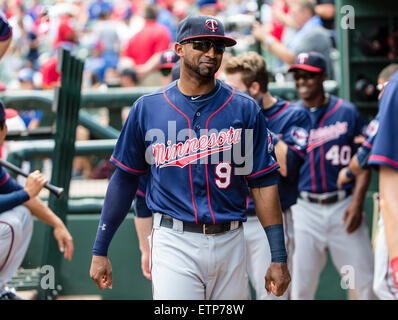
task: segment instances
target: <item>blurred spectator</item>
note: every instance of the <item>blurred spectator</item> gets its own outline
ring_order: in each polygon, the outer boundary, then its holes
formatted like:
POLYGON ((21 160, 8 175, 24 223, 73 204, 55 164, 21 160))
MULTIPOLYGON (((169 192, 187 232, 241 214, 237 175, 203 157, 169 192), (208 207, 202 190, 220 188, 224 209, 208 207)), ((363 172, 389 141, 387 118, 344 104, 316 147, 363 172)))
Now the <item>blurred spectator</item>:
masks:
POLYGON ((39 64, 38 60, 39 56, 39 42, 35 33, 31 32, 29 32, 27 36, 29 40, 28 47, 29 45, 29 50, 26 56, 26 58, 31 64, 35 70, 39 70, 39 64))
POLYGON ((315 8, 315 11, 317 15, 321 18, 323 26, 328 29, 332 30, 335 29, 334 21, 335 15, 335 1, 333 0, 317 0, 316 2, 317 4, 315 8))
POLYGON ((99 82, 103 82, 106 70, 109 67, 115 67, 112 65, 108 65, 106 60, 104 56, 104 45, 102 41, 101 40, 94 44, 93 44, 91 49, 90 54, 86 60, 84 65, 85 71, 86 71, 96 76, 99 82))
POLYGON ((197 4, 199 9, 198 15, 205 15, 216 16, 218 13, 220 8, 218 2, 218 0, 198 0, 197 4))
POLYGON ((34 70, 30 68, 24 68, 20 70, 18 74, 18 78, 20 85, 20 87, 19 88, 23 90, 33 90, 35 89, 34 80, 34 70))
POLYGON ((64 13, 59 16, 59 23, 56 36, 54 43, 54 48, 56 49, 61 46, 69 50, 73 50, 78 41, 78 36, 73 21, 74 14, 76 14, 76 7, 72 6, 66 6, 64 9, 64 13))
POLYGON ((290 13, 293 20, 298 27, 298 30, 293 39, 286 45, 283 44, 270 34, 263 24, 254 23, 252 33, 255 38, 261 41, 270 52, 289 65, 294 64, 295 56, 302 52, 308 52, 313 51, 318 52, 324 55, 327 61, 328 71, 329 76, 333 75, 331 66, 330 53, 332 49, 332 41, 329 33, 326 29, 322 27, 322 23, 319 16, 315 15, 315 3, 311 0, 297 0, 291 4, 290 13))
POLYGON ((157 7, 154 5, 148 5, 145 9, 145 24, 142 30, 133 36, 128 42, 122 51, 121 56, 127 58, 132 59, 135 65, 140 65, 146 63, 155 53, 167 50, 171 43, 171 37, 170 33, 166 27, 156 22, 157 18, 157 7))
POLYGON ((103 45, 102 50, 102 56, 105 61, 107 67, 116 68, 118 63, 119 58, 120 46, 120 42, 117 30, 118 26, 114 21, 110 20, 111 11, 104 10, 100 13, 97 20, 91 25, 91 29, 94 30, 99 39, 103 45))
POLYGON ((42 64, 41 69, 40 67, 40 72, 42 75, 42 89, 46 90, 50 90, 59 85, 60 84, 61 76, 59 72, 57 70, 58 58, 57 54, 55 54, 42 64))
POLYGON ((89 13, 89 20, 93 20, 98 18, 101 13, 105 11, 112 12, 113 8, 112 3, 108 2, 109 1, 98 0, 96 1, 94 1, 90 4, 88 9, 89 13))
POLYGON ((175 52, 174 50, 168 50, 163 52, 160 58, 160 64, 158 68, 161 71, 162 75, 162 85, 164 86, 168 84, 172 81, 172 76, 171 71, 176 62, 179 61, 179 57, 175 52))
POLYGON ((136 71, 134 69, 130 68, 129 68, 121 71, 120 76, 120 86, 123 87, 134 87, 138 84, 138 80, 136 71))
POLYGON ((177 19, 173 14, 173 5, 175 1, 176 0, 157 0, 160 9, 159 10, 157 20, 158 23, 163 25, 167 27, 171 35, 172 39, 172 41, 175 41, 176 37, 177 25, 177 19))

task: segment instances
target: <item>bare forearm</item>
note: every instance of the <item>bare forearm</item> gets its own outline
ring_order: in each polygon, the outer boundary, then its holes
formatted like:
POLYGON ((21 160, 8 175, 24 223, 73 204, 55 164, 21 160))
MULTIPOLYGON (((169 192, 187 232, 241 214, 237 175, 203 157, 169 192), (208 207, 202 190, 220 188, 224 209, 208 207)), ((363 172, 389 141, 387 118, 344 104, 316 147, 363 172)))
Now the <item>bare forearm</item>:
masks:
POLYGON ((279 171, 282 176, 286 177, 287 175, 287 167, 286 160, 288 148, 288 145, 284 142, 281 140, 279 140, 277 144, 275 146, 275 152, 279 166, 280 166, 279 171))
POLYGON ((324 19, 333 19, 335 14, 335 6, 332 4, 320 4, 315 7, 315 11, 317 15, 324 19))
POLYGON ((277 57, 283 61, 288 64, 293 64, 295 59, 295 57, 294 53, 290 51, 287 47, 277 40, 275 40, 268 48, 269 51, 277 57))
POLYGON ((140 251, 141 251, 149 250, 148 235, 149 237, 152 231, 152 217, 141 218, 139 217, 135 217, 134 219, 137 235, 139 242, 140 251))
POLYGON ((362 206, 364 202, 367 190, 370 182, 371 174, 370 170, 365 170, 357 175, 356 174, 355 186, 353 192, 353 197, 352 202, 358 206, 362 206))
POLYGON ((28 201, 23 204, 31 211, 31 212, 33 216, 34 216, 41 221, 54 228, 62 224, 63 224, 62 220, 49 208, 44 204, 44 202, 37 197, 34 197, 28 201))
POLYGON ((398 232, 397 234, 398 227, 398 199, 397 195, 398 185, 398 171, 389 168, 381 165, 380 170, 380 178, 379 182, 380 196, 380 205, 381 211, 384 221, 384 225, 386 236, 387 245, 390 258, 398 257, 398 232))
POLYGON ((260 188, 253 188, 251 189, 256 211, 257 216, 260 221, 262 226, 265 227, 272 225, 279 224, 283 224, 282 213, 279 198, 277 184, 271 186, 260 188))
POLYGON ((356 176, 359 174, 363 173, 363 172, 367 171, 366 169, 362 169, 359 164, 358 159, 356 153, 352 158, 349 164, 349 167, 352 173, 356 176))

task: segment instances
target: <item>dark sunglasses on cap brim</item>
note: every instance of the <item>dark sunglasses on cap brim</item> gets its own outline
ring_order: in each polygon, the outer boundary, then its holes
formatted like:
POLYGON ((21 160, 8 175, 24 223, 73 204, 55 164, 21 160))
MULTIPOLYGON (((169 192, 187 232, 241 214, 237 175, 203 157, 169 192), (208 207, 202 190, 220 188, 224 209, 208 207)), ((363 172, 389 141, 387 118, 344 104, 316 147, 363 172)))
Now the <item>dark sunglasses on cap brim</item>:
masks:
POLYGON ((194 50, 198 50, 204 52, 208 52, 213 45, 216 54, 223 54, 225 50, 225 46, 226 47, 224 43, 219 41, 214 41, 206 39, 202 39, 198 40, 185 40, 180 43, 183 44, 192 43, 192 46, 194 50))

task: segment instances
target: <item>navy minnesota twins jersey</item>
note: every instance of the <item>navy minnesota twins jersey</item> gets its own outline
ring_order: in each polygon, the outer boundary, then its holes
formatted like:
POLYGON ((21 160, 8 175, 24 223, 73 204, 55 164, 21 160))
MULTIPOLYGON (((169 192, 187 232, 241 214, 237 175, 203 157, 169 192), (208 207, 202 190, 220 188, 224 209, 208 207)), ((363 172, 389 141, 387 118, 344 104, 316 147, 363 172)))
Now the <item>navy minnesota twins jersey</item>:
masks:
MULTIPOLYGON (((283 99, 277 98, 277 102, 270 108, 262 111, 268 122, 268 128, 289 146, 287 157, 293 158, 286 162, 303 162, 305 157, 309 131, 311 127, 311 120, 307 110, 293 105, 283 99)), ((288 168, 288 176, 284 177, 278 174, 278 188, 282 211, 287 209, 297 202, 298 190, 298 170, 299 166, 288 168)), ((253 200, 250 198, 248 206, 248 211, 253 213, 255 212, 253 200)), ((260 99, 259 104, 263 102, 260 99)))
MULTIPOLYGON (((309 109, 312 125, 310 132, 305 160, 300 170, 299 186, 299 190, 317 193, 331 192, 337 190, 337 177, 340 169, 348 165, 352 156, 356 151, 358 147, 354 142, 355 137, 363 134, 365 127, 365 123, 354 105, 339 98, 331 94, 329 100, 326 106, 309 109)), ((354 182, 344 184, 343 188, 348 189, 353 188, 354 182)), ((305 108, 301 100, 298 105, 305 108)))
POLYGON ((179 220, 200 223, 220 223, 233 220, 246 221, 246 207, 247 181, 263 177, 280 167, 272 156, 272 140, 267 132, 267 123, 258 105, 253 99, 217 80, 216 89, 212 97, 199 104, 194 103, 180 92, 175 81, 155 93, 141 97, 134 103, 117 143, 111 161, 120 169, 133 174, 142 175, 150 170, 146 190, 146 201, 149 209, 153 212, 165 213, 179 220))
POLYGON ((387 166, 398 171, 398 144, 396 140, 398 136, 398 72, 395 72, 386 86, 379 102, 379 111, 377 117, 379 124, 377 127, 377 133, 374 140, 370 156, 368 162, 371 165, 382 165, 387 166))

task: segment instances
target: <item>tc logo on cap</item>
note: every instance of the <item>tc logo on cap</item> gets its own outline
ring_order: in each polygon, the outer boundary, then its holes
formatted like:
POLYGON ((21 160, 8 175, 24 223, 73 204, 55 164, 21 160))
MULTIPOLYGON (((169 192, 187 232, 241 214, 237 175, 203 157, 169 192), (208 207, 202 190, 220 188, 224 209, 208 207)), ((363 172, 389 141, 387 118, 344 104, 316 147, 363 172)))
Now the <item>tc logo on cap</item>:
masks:
POLYGON ((215 32, 217 29, 218 31, 218 24, 216 20, 212 19, 207 19, 205 22, 206 27, 212 31, 215 32))
POLYGON ((166 52, 165 52, 163 56, 165 61, 165 62, 169 63, 173 62, 174 58, 174 52, 170 51, 166 52))
POLYGON ((308 54, 306 53, 302 53, 298 55, 297 59, 298 63, 303 64, 308 60, 308 54))

